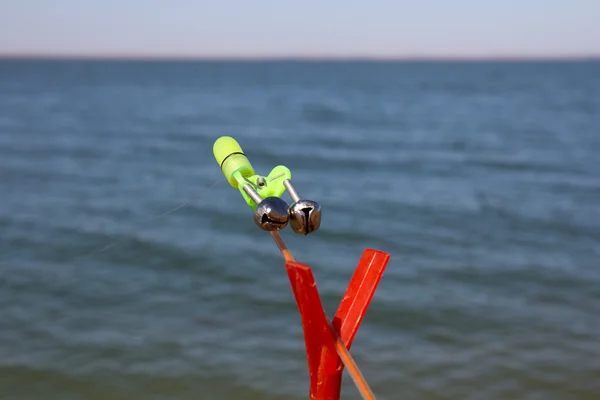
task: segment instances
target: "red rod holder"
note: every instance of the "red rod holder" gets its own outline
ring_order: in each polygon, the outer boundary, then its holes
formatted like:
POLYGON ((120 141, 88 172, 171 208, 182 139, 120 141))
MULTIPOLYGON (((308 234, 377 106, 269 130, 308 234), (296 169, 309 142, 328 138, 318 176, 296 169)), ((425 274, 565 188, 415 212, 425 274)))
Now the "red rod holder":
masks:
MULTIPOLYGON (((311 268, 304 264, 289 260, 285 265, 291 285, 302 320, 310 381, 310 400, 339 400, 342 380, 343 363, 336 351, 335 338, 328 323, 311 268)), ((372 249, 365 249, 332 321, 331 325, 346 347, 349 349, 361 323, 389 260, 390 254, 372 249)))

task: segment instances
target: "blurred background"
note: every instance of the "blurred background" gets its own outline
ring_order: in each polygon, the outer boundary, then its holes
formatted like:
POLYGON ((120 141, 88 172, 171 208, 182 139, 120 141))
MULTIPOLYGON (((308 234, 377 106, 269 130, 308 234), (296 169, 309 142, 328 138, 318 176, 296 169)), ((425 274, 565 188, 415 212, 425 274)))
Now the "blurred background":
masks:
MULTIPOLYGON (((276 164, 288 165, 300 195, 320 202, 324 212, 320 231, 305 238, 286 229, 282 234, 297 259, 312 266, 328 315, 333 315, 363 250, 368 247, 391 253, 391 260, 351 350, 379 399, 600 399, 600 50, 599 5, 591 1, 391 2, 386 1, 285 4, 278 2, 107 1, 97 2, 5 0, 0 13, 0 399, 304 399, 308 393, 308 375, 300 320, 280 254, 269 235, 257 229, 239 193, 228 185, 212 155, 212 143, 223 134, 237 138, 258 173, 266 175, 276 164)), ((360 398, 348 375, 344 376, 343 400, 360 398)))

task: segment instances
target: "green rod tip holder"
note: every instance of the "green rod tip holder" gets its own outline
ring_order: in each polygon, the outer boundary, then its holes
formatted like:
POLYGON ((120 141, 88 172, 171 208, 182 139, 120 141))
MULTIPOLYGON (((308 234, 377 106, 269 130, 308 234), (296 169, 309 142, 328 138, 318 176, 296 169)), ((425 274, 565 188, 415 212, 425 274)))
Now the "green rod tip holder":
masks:
POLYGON ((238 181, 234 175, 237 171, 240 173, 242 177, 248 178, 255 175, 254 169, 237 141, 231 137, 227 136, 222 136, 216 140, 213 146, 213 154, 225 177, 232 187, 238 188, 238 181))

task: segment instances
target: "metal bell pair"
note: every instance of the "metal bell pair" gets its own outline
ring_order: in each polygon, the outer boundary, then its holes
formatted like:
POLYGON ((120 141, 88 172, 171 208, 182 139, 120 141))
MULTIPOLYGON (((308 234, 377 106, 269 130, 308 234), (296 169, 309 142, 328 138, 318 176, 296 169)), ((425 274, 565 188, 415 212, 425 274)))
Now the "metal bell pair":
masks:
POLYGON ((301 199, 290 181, 286 180, 284 184, 294 202, 290 207, 282 198, 273 196, 263 199, 258 205, 254 213, 254 221, 260 228, 266 231, 277 231, 286 227, 289 223, 295 233, 300 234, 307 235, 316 231, 320 227, 321 219, 321 207, 316 201, 301 199))

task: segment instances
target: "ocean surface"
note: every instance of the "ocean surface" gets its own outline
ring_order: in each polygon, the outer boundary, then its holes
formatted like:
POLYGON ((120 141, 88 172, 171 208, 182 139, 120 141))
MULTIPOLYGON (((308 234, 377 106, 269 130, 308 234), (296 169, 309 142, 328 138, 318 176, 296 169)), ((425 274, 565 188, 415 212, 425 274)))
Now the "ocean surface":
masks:
MULTIPOLYGON (((329 317, 334 312, 365 247, 390 252, 391 259, 351 350, 378 399, 600 399, 600 62, 463 63, 389 62, 147 62, 2 60, 0 64, 0 399, 142 399, 307 399, 308 373, 300 320, 281 256, 269 235, 257 228, 239 193, 228 185, 212 155, 212 143, 223 134, 237 138, 258 173, 265 175, 278 163, 289 167, 300 195, 320 202, 324 214, 320 231, 305 237, 286 229, 282 235, 298 260, 312 266, 329 317)), ((342 399, 361 398, 345 372, 342 399)))

